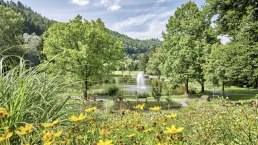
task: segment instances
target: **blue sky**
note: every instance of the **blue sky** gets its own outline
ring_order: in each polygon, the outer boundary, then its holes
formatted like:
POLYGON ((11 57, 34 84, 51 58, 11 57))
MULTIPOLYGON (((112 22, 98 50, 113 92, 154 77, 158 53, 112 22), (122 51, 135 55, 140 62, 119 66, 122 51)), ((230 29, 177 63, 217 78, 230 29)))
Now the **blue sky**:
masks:
MULTIPOLYGON (((104 21, 106 26, 110 29, 127 35, 134 38, 142 39, 157 38, 161 39, 162 31, 165 31, 165 26, 169 18, 180 5, 189 1, 190 0, 19 0, 24 4, 30 7, 34 10, 46 17, 52 19, 59 21, 66 22, 74 17, 79 14, 88 20, 94 20, 100 18, 104 21)), ((205 3, 205 0, 192 0, 200 7, 205 3)))

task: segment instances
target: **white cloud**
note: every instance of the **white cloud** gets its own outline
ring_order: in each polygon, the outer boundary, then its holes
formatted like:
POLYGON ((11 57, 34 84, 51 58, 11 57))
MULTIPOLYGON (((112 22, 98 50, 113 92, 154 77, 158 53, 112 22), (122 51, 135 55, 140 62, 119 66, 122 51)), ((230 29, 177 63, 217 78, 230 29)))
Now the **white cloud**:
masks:
POLYGON ((115 5, 117 4, 110 6, 109 5, 108 10, 115 11, 120 9, 122 7, 119 5, 115 5))
POLYGON ((116 31, 120 31, 127 27, 130 27, 142 25, 148 21, 152 20, 156 15, 157 14, 145 14, 147 15, 142 15, 134 17, 132 17, 120 22, 118 22, 112 25, 112 29, 116 31))
MULTIPOLYGON (((121 9, 120 2, 120 0, 97 0, 97 1, 95 0, 95 4, 100 5, 98 4, 105 6, 103 7, 108 8, 106 9, 112 11, 116 11, 120 9, 121 9)), ((72 3, 76 5, 83 6, 87 5, 91 2, 94 2, 94 0, 71 0, 71 4, 72 3)))
POLYGON ((120 0, 101 0, 100 3, 105 6, 108 10, 115 11, 120 9, 121 8, 120 4, 119 6, 120 0))
POLYGON ((123 21, 119 22, 116 23, 111 26, 111 29, 127 35, 134 38, 142 39, 157 38, 162 39, 161 36, 162 31, 165 31, 166 29, 166 22, 167 24, 169 17, 175 12, 173 11, 167 11, 163 12, 150 13, 142 15, 141 15, 129 18, 123 21), (131 28, 133 27, 137 28, 140 27, 146 27, 145 31, 126 31, 127 28, 131 28))
POLYGON ((71 0, 71 3, 76 4, 74 5, 84 6, 89 4, 90 2, 90 0, 71 0))
POLYGON ((167 0, 157 0, 156 3, 162 3, 166 1, 167 0))

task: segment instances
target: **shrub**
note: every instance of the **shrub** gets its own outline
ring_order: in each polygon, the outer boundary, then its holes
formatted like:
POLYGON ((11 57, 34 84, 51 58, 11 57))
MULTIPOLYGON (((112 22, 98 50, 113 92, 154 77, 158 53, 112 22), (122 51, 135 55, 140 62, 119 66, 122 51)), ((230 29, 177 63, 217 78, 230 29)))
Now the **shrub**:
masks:
POLYGON ((157 79, 153 79, 151 80, 152 90, 152 94, 154 98, 158 101, 159 101, 162 94, 162 92, 163 84, 161 80, 157 79))
POLYGON ((137 98, 146 98, 151 97, 151 94, 144 92, 146 93, 139 93, 137 94, 137 98))
POLYGON ((176 88, 175 86, 175 90, 174 88, 171 93, 173 94, 171 95, 181 95, 185 94, 185 90, 184 86, 177 86, 176 88))
POLYGON ((116 86, 112 85, 108 87, 106 91, 108 96, 117 96, 118 92, 119 92, 119 88, 116 86))
POLYGON ((105 102, 104 100, 103 106, 106 111, 110 111, 114 108, 115 104, 115 102, 111 100, 106 100, 105 102))

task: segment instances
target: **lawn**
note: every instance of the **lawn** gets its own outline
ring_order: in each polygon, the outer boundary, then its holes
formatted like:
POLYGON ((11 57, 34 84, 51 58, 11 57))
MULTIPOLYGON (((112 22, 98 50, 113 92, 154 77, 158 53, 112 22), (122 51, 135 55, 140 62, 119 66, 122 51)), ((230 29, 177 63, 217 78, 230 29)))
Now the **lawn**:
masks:
MULTIPOLYGON (((113 74, 116 75, 121 76, 122 74, 126 76, 128 76, 129 75, 129 71, 123 71, 123 74, 122 71, 114 71, 113 74)), ((137 75, 138 74, 142 72, 143 71, 130 71, 130 75, 137 75)))

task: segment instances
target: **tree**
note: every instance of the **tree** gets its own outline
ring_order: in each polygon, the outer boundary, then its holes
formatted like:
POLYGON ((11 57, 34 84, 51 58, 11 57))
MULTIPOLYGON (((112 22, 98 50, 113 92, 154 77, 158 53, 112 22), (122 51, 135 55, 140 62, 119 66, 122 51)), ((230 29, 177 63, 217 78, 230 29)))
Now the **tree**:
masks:
POLYGON ((147 64, 149 59, 148 54, 144 53, 145 54, 140 55, 140 59, 139 64, 140 70, 144 71, 145 74, 146 72, 147 64))
POLYGON ((258 60, 252 60, 253 55, 257 55, 257 48, 245 48, 245 46, 238 43, 230 43, 232 44, 222 45, 214 45, 206 63, 205 67, 205 71, 206 79, 216 85, 221 84, 222 86, 222 95, 224 98, 224 89, 225 85, 232 84, 232 82, 239 82, 239 81, 247 85, 251 81, 255 82, 254 81, 257 76, 257 69, 255 73, 253 69, 255 67, 251 65, 257 65, 257 63, 252 63, 258 60))
MULTIPOLYGON (((219 30, 220 34, 225 34, 229 35, 234 38, 235 36, 242 27, 238 27, 242 24, 242 21, 246 16, 251 14, 254 17, 248 22, 257 22, 258 18, 258 11, 257 6, 258 8, 258 2, 255 0, 240 0, 236 1, 232 0, 206 0, 208 6, 210 10, 210 15, 214 16, 215 14, 217 18, 216 21, 217 29, 219 30)), ((247 25, 248 23, 244 24, 247 25)))
POLYGON ((163 64, 165 60, 163 58, 162 49, 160 48, 158 48, 154 50, 150 55, 149 61, 148 61, 146 70, 147 74, 154 75, 158 76, 159 79, 161 75, 161 67, 160 69, 162 62, 163 64))
MULTIPOLYGON (((255 84, 252 86, 258 87, 258 75, 257 71, 258 65, 257 55, 258 35, 257 36, 258 30, 258 2, 254 0, 242 0, 236 1, 226 0, 207 0, 207 5, 210 10, 210 15, 212 16, 216 15, 217 17, 216 22, 216 28, 220 34, 224 34, 229 35, 232 39, 231 46, 235 45, 236 47, 240 49, 243 53, 238 56, 238 63, 243 64, 250 67, 248 69, 248 73, 245 73, 246 75, 242 74, 240 75, 236 74, 238 77, 237 81, 242 81, 242 83, 248 83, 245 81, 249 80, 248 84, 255 84), (250 76, 247 78, 247 74, 250 76), (257 77, 254 80, 253 77, 257 77), (249 61, 249 59, 252 60, 253 61, 249 61)), ((245 71, 246 69, 248 67, 245 67, 245 71)))
POLYGON ((82 21, 82 16, 78 16, 74 18, 74 19, 67 23, 57 23, 52 25, 46 33, 44 37, 44 47, 43 51, 46 55, 48 60, 52 62, 57 69, 62 70, 73 75, 83 82, 84 98, 88 99, 87 91, 92 83, 100 82, 103 78, 111 73, 115 69, 117 62, 121 59, 122 49, 122 45, 120 41, 116 41, 109 35, 108 31, 105 27, 103 22, 99 19, 95 21, 82 21))
POLYGON ((22 27, 23 19, 21 15, 16 13, 11 9, 7 7, 0 5, 0 51, 0 61, 5 54, 5 56, 7 55, 9 56, 8 59, 5 59, 6 62, 5 62, 7 66, 9 66, 15 64, 16 64, 17 58, 18 57, 11 57, 15 55, 19 56, 22 56, 24 53, 23 49, 18 45, 20 45, 22 41, 22 36, 21 38, 22 32, 22 27))
POLYGON ((188 84, 189 80, 197 80, 202 86, 202 92, 204 92, 204 73, 202 67, 205 61, 205 55, 209 48, 212 43, 216 42, 216 35, 210 27, 210 21, 207 17, 205 12, 200 11, 195 3, 189 2, 177 9, 174 15, 170 18, 168 23, 166 32, 163 36, 164 40, 162 49, 164 56, 165 61, 162 65, 162 74, 168 77, 173 84, 185 83, 185 93, 189 94, 188 84))
POLYGON ((11 9, 0 5, 0 21, 1 19, 0 28, 0 46, 2 54, 3 52, 4 51, 8 51, 6 50, 11 48, 10 47, 15 45, 20 44, 21 40, 22 28, 23 19, 21 15, 16 13, 11 9))

